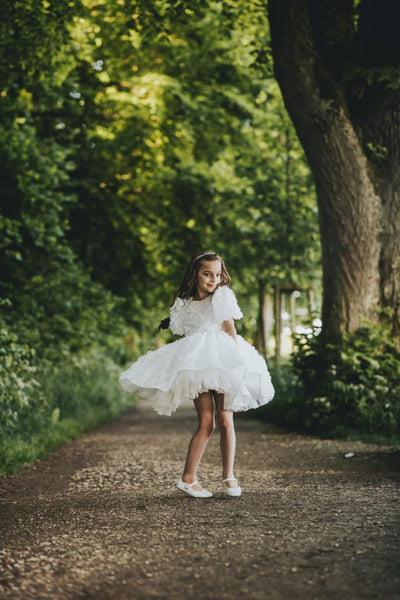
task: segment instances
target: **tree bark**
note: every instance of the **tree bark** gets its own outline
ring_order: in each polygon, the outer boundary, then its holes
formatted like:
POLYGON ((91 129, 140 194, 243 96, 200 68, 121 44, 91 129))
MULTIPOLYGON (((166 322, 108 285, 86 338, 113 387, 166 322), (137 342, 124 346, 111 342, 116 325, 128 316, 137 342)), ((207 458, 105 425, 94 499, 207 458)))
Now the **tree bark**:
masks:
POLYGON ((281 290, 279 286, 280 285, 276 285, 275 290, 275 356, 276 360, 279 360, 281 355, 281 344, 282 322, 282 301, 281 290))
POLYGON ((258 307, 257 328, 255 344, 260 353, 261 353, 268 357, 269 349, 269 340, 272 328, 273 316, 272 302, 268 291, 266 291, 266 282, 262 279, 258 279, 258 307))
MULTIPOLYGON (((400 145, 399 93, 380 83, 368 84, 365 77, 360 79, 360 39, 367 29, 368 15, 361 4, 360 25, 357 33, 354 25, 353 2, 349 0, 308 0, 269 0, 269 14, 275 73, 287 107, 307 156, 315 178, 318 201, 322 251, 324 292, 322 314, 323 325, 322 338, 325 342, 339 342, 345 332, 357 329, 367 319, 377 323, 381 307, 390 306, 394 309, 393 330, 399 333, 400 281, 400 205, 399 199, 400 145)), ((369 9, 375 1, 368 0, 369 9)))
POLYGON ((265 284, 264 280, 260 279, 258 281, 258 308, 257 323, 256 342, 256 346, 259 352, 265 355, 267 350, 267 341, 265 338, 264 311, 263 308, 264 302, 265 288, 265 284))

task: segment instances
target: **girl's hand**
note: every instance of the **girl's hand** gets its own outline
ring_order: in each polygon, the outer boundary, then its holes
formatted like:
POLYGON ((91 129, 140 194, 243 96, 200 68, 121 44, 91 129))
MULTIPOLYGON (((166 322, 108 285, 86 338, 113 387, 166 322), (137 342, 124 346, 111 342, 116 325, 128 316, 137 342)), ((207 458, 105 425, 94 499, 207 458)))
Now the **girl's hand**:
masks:
POLYGON ((229 319, 222 322, 222 329, 228 334, 236 341, 237 337, 237 335, 233 319, 229 319))

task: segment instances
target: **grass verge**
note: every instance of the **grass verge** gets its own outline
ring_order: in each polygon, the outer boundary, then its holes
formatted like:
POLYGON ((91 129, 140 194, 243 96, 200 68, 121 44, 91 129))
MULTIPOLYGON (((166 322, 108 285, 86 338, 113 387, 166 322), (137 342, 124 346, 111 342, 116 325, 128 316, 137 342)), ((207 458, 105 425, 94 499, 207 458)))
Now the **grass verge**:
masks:
POLYGON ((33 434, 29 438, 19 435, 3 439, 0 443, 0 454, 1 458, 0 471, 0 476, 19 472, 23 468, 51 454, 54 450, 74 438, 101 425, 110 421, 127 410, 132 404, 118 407, 104 407, 88 408, 84 413, 63 419, 45 429, 33 434))

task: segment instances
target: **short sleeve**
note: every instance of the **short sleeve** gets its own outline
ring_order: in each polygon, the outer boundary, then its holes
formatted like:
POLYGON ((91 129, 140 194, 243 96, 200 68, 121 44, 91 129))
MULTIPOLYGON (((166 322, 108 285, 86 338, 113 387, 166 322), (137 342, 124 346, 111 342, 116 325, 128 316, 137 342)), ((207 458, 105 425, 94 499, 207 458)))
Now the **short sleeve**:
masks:
POLYGON ((182 310, 185 304, 183 299, 178 297, 173 304, 170 309, 170 324, 169 326, 172 332, 176 335, 184 335, 184 328, 182 310))
POLYGON ((214 293, 212 299, 212 305, 214 316, 217 322, 220 323, 226 320, 232 319, 241 319, 243 316, 242 312, 238 305, 234 292, 228 286, 220 286, 214 293))

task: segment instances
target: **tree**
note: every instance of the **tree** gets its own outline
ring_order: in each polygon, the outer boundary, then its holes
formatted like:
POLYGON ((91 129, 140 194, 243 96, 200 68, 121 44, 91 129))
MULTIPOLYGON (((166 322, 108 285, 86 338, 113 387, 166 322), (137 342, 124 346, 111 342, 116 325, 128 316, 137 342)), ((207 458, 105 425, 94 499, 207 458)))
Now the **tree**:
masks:
POLYGON ((322 312, 323 322, 322 341, 339 342, 345 332, 356 330, 365 319, 378 322, 382 308, 390 308, 393 335, 400 335, 400 84, 399 73, 400 51, 400 4, 395 0, 307 0, 269 0, 269 16, 275 73, 283 94, 285 103, 306 153, 315 178, 318 201, 323 264, 324 295, 322 312))
MULTIPOLYGON (((63 106, 60 100, 64 82, 73 66, 67 46, 70 41, 69 22, 82 11, 81 3, 73 0, 62 0, 52 7, 49 2, 34 0, 29 2, 2 3, 4 18, 0 26, 0 75, 2 88, 0 95, 0 178, 2 182, 0 194, 0 265, 1 325, 17 334, 18 343, 28 344, 39 359, 45 357, 54 361, 65 362, 69 351, 76 352, 79 348, 88 346, 109 331, 116 301, 103 287, 93 281, 78 261, 68 242, 69 215, 77 199, 71 192, 72 148, 59 144, 59 125, 65 126, 60 117, 63 106)), ((67 90, 65 95, 73 102, 67 90)))
MULTIPOLYGON (((267 18, 262 1, 236 0, 230 3, 198 2, 141 1, 130 3, 62 0, 54 14, 49 3, 36 0, 29 6, 19 2, 6 10, 6 21, 16 27, 5 25, 0 46, 10 55, 10 62, 0 61, 4 87, 0 96, 0 170, 2 174, 0 263, 5 274, 4 292, 14 307, 8 311, 11 322, 16 312, 29 312, 34 320, 39 312, 49 326, 49 336, 67 340, 75 335, 60 332, 59 321, 67 328, 79 320, 70 317, 72 307, 81 312, 82 288, 73 284, 82 277, 99 292, 103 289, 120 298, 118 305, 125 318, 143 335, 154 327, 160 308, 170 301, 188 255, 200 248, 215 248, 226 258, 239 293, 256 312, 257 289, 290 280, 300 284, 312 273, 319 258, 314 190, 308 167, 272 75, 267 18), (54 328, 48 317, 53 313, 57 321, 54 328)), ((252 331, 256 319, 249 317, 247 327, 252 331)))
POLYGON ((314 190, 304 155, 282 103, 280 92, 273 78, 268 42, 262 35, 269 25, 262 3, 237 0, 229 4, 200 2, 186 10, 184 2, 135 2, 135 11, 132 6, 86 0, 86 10, 72 28, 74 69, 70 71, 62 89, 62 127, 56 136, 73 154, 70 159, 77 165, 67 186, 79 197, 71 212, 70 243, 95 280, 127 300, 126 316, 135 314, 134 328, 142 329, 143 307, 132 308, 132 301, 165 305, 171 298, 189 254, 201 248, 215 248, 223 254, 248 301, 255 297, 261 271, 264 286, 279 281, 301 281, 314 270, 308 255, 319 261, 314 190))

